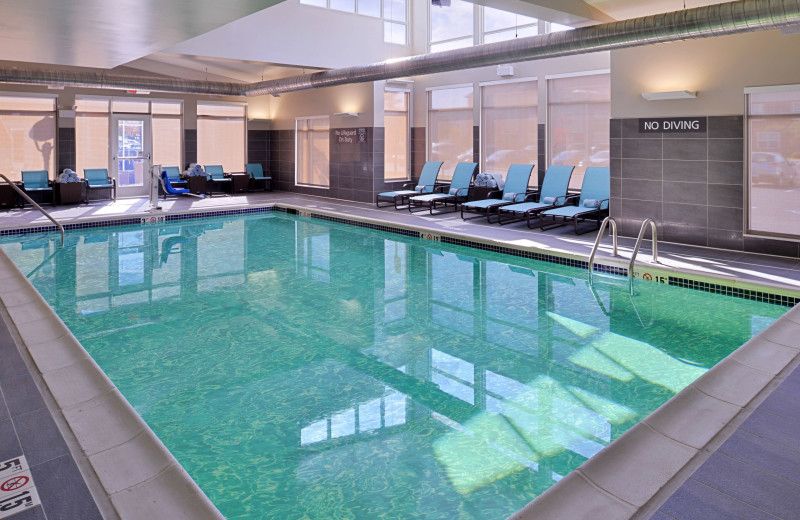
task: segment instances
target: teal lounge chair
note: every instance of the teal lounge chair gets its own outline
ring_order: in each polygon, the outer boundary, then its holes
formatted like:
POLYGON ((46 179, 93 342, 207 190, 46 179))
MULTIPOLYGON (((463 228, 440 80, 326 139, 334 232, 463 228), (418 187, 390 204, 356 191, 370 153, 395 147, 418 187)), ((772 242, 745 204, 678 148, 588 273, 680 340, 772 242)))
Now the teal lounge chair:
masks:
POLYGON ((116 200, 116 179, 110 179, 107 168, 86 168, 84 171, 84 176, 83 180, 85 189, 86 197, 84 201, 87 205, 90 199, 90 194, 96 191, 111 191, 111 200, 116 200))
POLYGON ((472 180, 477 170, 477 163, 472 162, 470 163, 459 163, 456 167, 449 187, 447 193, 430 193, 410 197, 408 203, 409 212, 414 212, 417 207, 427 208, 431 214, 440 205, 446 208, 448 204, 453 204, 453 211, 458 210, 458 204, 467 201, 472 180))
POLYGON ((508 205, 498 209, 498 221, 501 225, 522 220, 526 220, 528 227, 531 228, 531 218, 537 218, 540 212, 566 204, 568 187, 574 166, 551 165, 547 168, 543 182, 538 195, 538 202, 525 202, 508 205))
POLYGON ((403 189, 394 191, 380 193, 376 195, 376 206, 381 207, 380 202, 389 202, 394 205, 396 210, 401 209, 402 206, 406 206, 410 197, 421 194, 428 193, 433 193, 438 175, 443 162, 439 161, 427 161, 423 167, 417 184, 408 183, 403 185, 403 189))
POLYGON ((271 183, 272 177, 264 175, 263 169, 261 163, 248 163, 246 166, 246 171, 249 176, 252 188, 254 189, 260 185, 263 186, 264 192, 268 189, 272 192, 271 183))
POLYGON ((598 229, 603 216, 608 214, 610 191, 610 169, 606 167, 588 167, 583 180, 578 206, 568 205, 544 211, 540 214, 539 226, 543 230, 564 225, 573 221, 575 233, 579 235, 588 231, 578 232, 578 222, 584 220, 596 220, 598 229), (551 224, 546 225, 547 221, 552 218, 551 224), (562 222, 556 222, 560 218, 562 222))
POLYGON ((207 176, 207 180, 210 184, 212 193, 218 188, 216 191, 221 192, 231 192, 231 179, 226 176, 221 165, 206 165, 204 168, 207 176), (223 188, 227 186, 224 190, 223 188))
POLYGON ((485 215, 490 223, 492 222, 491 217, 496 214, 497 209, 503 206, 512 204, 524 201, 527 195, 528 185, 531 173, 534 165, 528 165, 512 164, 507 173, 504 188, 502 193, 498 191, 489 193, 491 198, 467 202, 461 205, 461 218, 466 220, 465 213, 475 213, 481 216, 485 215))
POLYGON ((55 205, 55 200, 53 187, 53 183, 49 178, 49 172, 46 170, 22 170, 21 175, 23 184, 22 188, 32 199, 39 198, 38 202, 44 203, 45 199, 49 198, 50 204, 55 205), (38 194, 38 197, 33 196, 38 194))

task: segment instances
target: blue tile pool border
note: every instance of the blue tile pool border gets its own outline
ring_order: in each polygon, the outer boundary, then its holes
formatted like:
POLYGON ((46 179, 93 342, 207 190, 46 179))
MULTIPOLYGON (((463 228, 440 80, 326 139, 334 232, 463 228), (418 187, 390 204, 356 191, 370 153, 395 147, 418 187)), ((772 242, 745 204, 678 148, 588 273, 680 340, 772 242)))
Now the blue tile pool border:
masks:
MULTIPOLYGON (((422 232, 400 227, 380 224, 283 207, 276 205, 201 212, 119 218, 63 225, 65 230, 72 230, 105 227, 168 222, 271 212, 275 211, 359 227, 413 237, 421 237, 422 232)), ((685 288, 790 307, 800 303, 800 297, 788 296, 784 295, 673 276, 668 276, 668 284, 685 288)), ((442 235, 436 238, 440 242, 508 255, 585 269, 589 268, 587 261, 569 258, 532 251, 512 248, 442 235)), ((0 229, 0 236, 22 235, 32 233, 56 232, 57 228, 53 225, 11 229, 0 229)), ((628 276, 628 269, 595 263, 593 271, 624 276, 628 276)))

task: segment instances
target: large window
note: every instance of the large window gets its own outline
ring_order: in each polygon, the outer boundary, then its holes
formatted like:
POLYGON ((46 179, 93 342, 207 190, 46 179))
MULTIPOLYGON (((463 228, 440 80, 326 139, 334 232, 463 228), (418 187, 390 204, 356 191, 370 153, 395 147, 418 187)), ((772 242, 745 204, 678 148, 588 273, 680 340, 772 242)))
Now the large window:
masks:
POLYGON ((406 0, 383 0, 384 35, 384 42, 405 45, 407 42, 407 4, 406 0))
POLYGON ((534 36, 538 34, 538 19, 484 6, 482 10, 483 39, 483 43, 489 43, 513 39, 519 37, 523 37, 534 36))
POLYGON ((177 166, 183 170, 182 138, 183 134, 181 115, 182 117, 182 101, 160 101, 152 100, 152 160, 154 165, 171 166, 177 166))
POLYGON ((408 156, 409 146, 409 107, 410 91, 391 91, 387 90, 384 94, 384 119, 385 133, 384 140, 385 144, 384 161, 384 179, 388 181, 393 180, 404 180, 409 178, 408 156))
POLYGON ((56 106, 55 97, 38 97, 21 95, 5 94, 0 96, 0 171, 12 180, 21 180, 21 170, 47 170, 52 179, 56 167, 55 158, 55 145, 56 123, 55 112, 56 106))
POLYGON ((748 232, 773 236, 800 237, 800 200, 797 196, 796 188, 800 187, 800 85, 752 88, 746 90, 747 103, 748 193, 748 232))
POLYGON ((436 52, 472 46, 473 42, 474 13, 475 5, 464 0, 452 0, 450 4, 441 6, 430 5, 430 32, 429 36, 430 52, 436 52))
POLYGON ((82 176, 85 168, 108 168, 109 164, 110 98, 86 98, 76 97, 75 103, 76 109, 76 172, 82 176))
POLYGON ((537 81, 530 80, 482 85, 481 90, 482 100, 481 104, 482 158, 482 171, 505 174, 511 164, 536 164, 538 152, 537 115, 538 96, 537 81))
POLYGON ((429 90, 428 95, 428 159, 432 161, 444 161, 439 178, 446 180, 451 178, 458 162, 473 162, 473 87, 470 85, 429 90))
POLYGON ((241 104, 198 102, 197 107, 197 160, 200 165, 222 165, 224 172, 243 172, 246 152, 245 144, 246 128, 246 106, 241 104))
POLYGON ((576 166, 570 182, 570 188, 580 189, 586 168, 590 166, 609 166, 610 74, 600 73, 548 79, 549 127, 549 164, 576 166))
POLYGON ((320 187, 329 187, 330 125, 329 116, 320 116, 315 117, 301 118, 296 119, 296 184, 301 185, 320 187))

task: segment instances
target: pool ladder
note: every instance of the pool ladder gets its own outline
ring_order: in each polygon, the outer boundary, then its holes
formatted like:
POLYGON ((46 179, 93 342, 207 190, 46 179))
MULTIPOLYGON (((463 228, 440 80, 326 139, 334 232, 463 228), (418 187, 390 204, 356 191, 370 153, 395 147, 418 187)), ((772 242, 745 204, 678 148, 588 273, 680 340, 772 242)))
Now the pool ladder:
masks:
POLYGON ((7 183, 22 197, 29 202, 53 223, 54 223, 61 235, 61 245, 64 246, 64 230, 63 226, 38 204, 29 197, 29 195, 22 190, 4 175, 0 173, 0 177, 7 183))
MULTIPOLYGON (((628 269, 628 274, 629 278, 633 279, 633 267, 647 228, 647 224, 650 224, 652 240, 652 262, 658 264, 657 232, 656 223, 650 218, 646 218, 643 222, 639 232, 629 264, 628 269)), ((603 221, 594 244, 588 262, 589 280, 591 284, 593 270, 594 260, 599 244, 607 225, 611 223, 611 230, 613 245, 613 256, 618 256, 617 235, 617 227, 613 217, 606 217, 603 221)))

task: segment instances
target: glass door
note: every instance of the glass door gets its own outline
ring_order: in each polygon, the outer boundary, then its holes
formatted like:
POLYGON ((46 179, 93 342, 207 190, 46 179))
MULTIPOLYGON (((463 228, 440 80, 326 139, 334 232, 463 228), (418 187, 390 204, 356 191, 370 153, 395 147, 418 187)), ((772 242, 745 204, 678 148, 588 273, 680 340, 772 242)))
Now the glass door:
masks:
POLYGON ((111 143, 110 147, 112 151, 111 172, 112 177, 117 179, 117 191, 118 197, 140 197, 147 196, 150 188, 150 177, 148 173, 152 148, 151 137, 151 116, 136 114, 113 114, 111 128, 111 143))

